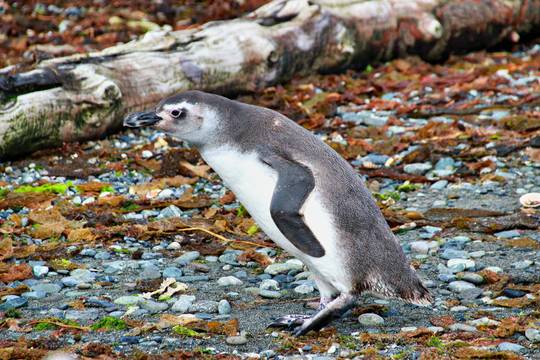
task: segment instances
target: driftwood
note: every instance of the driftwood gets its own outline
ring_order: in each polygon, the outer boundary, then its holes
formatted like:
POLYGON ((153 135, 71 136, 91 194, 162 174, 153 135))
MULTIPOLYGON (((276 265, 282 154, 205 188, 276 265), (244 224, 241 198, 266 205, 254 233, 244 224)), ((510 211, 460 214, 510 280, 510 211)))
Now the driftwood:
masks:
POLYGON ((128 113, 152 107, 165 96, 188 89, 197 89, 229 95, 245 92, 259 91, 267 87, 290 79, 296 74, 323 73, 363 68, 368 64, 410 54, 417 54, 428 61, 437 61, 454 52, 465 52, 486 48, 508 40, 517 41, 520 36, 540 33, 540 0, 368 0, 276 0, 240 19, 208 23, 198 28, 174 32, 150 32, 138 40, 94 53, 58 58, 41 62, 29 71, 19 72, 13 67, 0 70, 0 160, 71 141, 79 141, 103 136, 120 127, 124 116, 128 113))

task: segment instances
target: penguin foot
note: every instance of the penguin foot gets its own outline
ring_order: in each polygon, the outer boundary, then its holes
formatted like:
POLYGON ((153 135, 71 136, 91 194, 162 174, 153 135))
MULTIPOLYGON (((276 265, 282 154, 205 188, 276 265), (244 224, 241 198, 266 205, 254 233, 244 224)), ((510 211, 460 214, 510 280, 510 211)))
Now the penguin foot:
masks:
POLYGON ((286 328, 287 330, 291 330, 296 328, 301 325, 312 316, 308 315, 296 314, 287 314, 289 315, 284 315, 277 318, 273 318, 271 324, 269 324, 268 328, 286 328))
POLYGON ((356 296, 348 293, 343 293, 329 303, 322 309, 313 316, 302 323, 299 329, 293 334, 298 337, 304 335, 312 330, 318 330, 330 323, 333 320, 341 317, 347 313, 356 301, 356 296))

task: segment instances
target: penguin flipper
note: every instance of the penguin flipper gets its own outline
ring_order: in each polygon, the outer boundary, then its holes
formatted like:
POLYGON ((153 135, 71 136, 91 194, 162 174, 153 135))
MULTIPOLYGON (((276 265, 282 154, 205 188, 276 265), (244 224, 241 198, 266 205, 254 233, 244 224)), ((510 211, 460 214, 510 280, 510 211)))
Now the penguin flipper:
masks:
POLYGON ((306 254, 317 258, 325 255, 325 250, 305 222, 301 210, 305 202, 309 195, 315 187, 315 180, 310 169, 304 165, 287 158, 276 156, 267 156, 263 161, 273 168, 278 174, 278 178, 271 202, 270 209, 271 216, 278 228, 282 233, 293 245, 306 254))

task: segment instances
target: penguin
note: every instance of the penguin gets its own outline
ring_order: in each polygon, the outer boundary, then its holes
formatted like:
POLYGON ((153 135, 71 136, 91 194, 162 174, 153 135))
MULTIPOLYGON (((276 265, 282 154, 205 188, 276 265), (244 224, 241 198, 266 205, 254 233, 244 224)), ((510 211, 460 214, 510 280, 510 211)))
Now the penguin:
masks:
POLYGON ((319 308, 313 316, 297 315, 285 315, 271 325, 288 325, 297 337, 314 330, 318 330, 347 313, 353 306, 361 293, 367 292, 377 296, 397 298, 410 303, 425 306, 432 302, 432 298, 406 257, 371 194, 360 177, 347 161, 316 136, 290 119, 270 109, 237 102, 218 95, 192 90, 173 95, 160 101, 154 109, 129 115, 124 119, 124 126, 133 127, 148 126, 196 146, 205 161, 234 193, 263 231, 278 245, 303 262, 312 274, 320 293, 319 308))

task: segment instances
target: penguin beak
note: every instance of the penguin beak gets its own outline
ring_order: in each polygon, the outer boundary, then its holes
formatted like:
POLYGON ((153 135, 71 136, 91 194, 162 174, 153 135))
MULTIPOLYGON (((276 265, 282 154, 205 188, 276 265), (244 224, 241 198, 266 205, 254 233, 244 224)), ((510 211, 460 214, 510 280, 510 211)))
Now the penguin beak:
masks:
POLYGON ((135 127, 150 126, 155 124, 163 119, 157 115, 155 109, 146 111, 132 114, 127 116, 124 120, 123 125, 129 127, 135 127))

